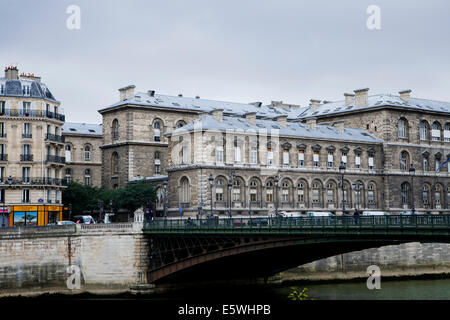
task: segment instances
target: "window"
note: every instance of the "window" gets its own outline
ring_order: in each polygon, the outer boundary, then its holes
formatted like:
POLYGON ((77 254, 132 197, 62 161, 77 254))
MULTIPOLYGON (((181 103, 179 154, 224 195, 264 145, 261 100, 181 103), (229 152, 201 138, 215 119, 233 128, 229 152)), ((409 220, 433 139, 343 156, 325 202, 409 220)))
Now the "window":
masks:
POLYGON ((438 171, 440 170, 440 160, 439 158, 435 158, 435 171, 439 172, 438 171))
POLYGON ((257 164, 258 162, 258 154, 257 149, 256 147, 252 147, 250 153, 250 163, 253 164, 257 164))
POLYGON ((25 85, 22 87, 23 95, 28 96, 30 95, 30 87, 29 85, 25 85))
POLYGON ((374 157, 373 155, 369 155, 368 162, 369 169, 374 169, 374 157))
POLYGON ((91 184, 91 173, 90 169, 85 169, 84 183, 86 186, 90 186, 91 184))
POLYGON ((355 157, 355 166, 356 168, 360 168, 361 162, 360 154, 356 154, 355 157))
POLYGON ((90 146, 85 146, 84 151, 84 155, 85 161, 90 161, 91 159, 91 150, 90 146))
POLYGON ((30 190, 28 189, 23 189, 22 192, 22 202, 25 203, 29 203, 30 201, 30 190))
POLYGON ((190 203, 190 189, 189 180, 185 177, 183 177, 180 182, 181 191, 180 196, 181 203, 190 203))
POLYGON ((420 124, 420 140, 428 140, 428 123, 425 121, 421 121, 420 124))
POLYGON ((6 113, 6 102, 4 101, 0 101, 0 114, 2 114, 2 115, 6 113))
POLYGON ((23 123, 23 132, 22 137, 25 138, 32 138, 31 131, 31 123, 23 123))
POLYGON ((332 152, 330 152, 328 153, 327 162, 327 166, 328 168, 332 168, 334 163, 334 157, 332 152))
POLYGON ((236 146, 234 149, 234 151, 235 159, 234 159, 236 163, 240 163, 241 161, 241 150, 239 146, 236 146))
POLYGON ((47 190, 47 203, 52 203, 52 199, 51 190, 47 190))
POLYGON ((59 197, 59 192, 57 189, 55 192, 55 203, 59 203, 60 202, 59 197))
POLYGON ((299 150, 298 153, 298 166, 304 166, 304 150, 299 150))
POLYGON ((155 121, 153 126, 154 130, 154 141, 156 142, 160 142, 161 140, 161 130, 160 132, 161 127, 161 123, 159 121, 155 121))
POLYGON ((176 127, 176 128, 180 128, 184 126, 186 123, 183 121, 181 120, 177 122, 176 127))
POLYGON ((119 123, 117 119, 114 119, 112 125, 112 136, 113 140, 119 139, 119 123))
POLYGON ((368 185, 368 190, 367 195, 368 203, 371 204, 375 204, 375 188, 373 184, 372 183, 368 185))
POLYGON ((215 191, 216 197, 216 201, 220 202, 224 201, 223 192, 223 182, 220 178, 218 181, 217 179, 215 191))
POLYGON ((72 173, 70 168, 66 168, 65 171, 65 177, 66 181, 68 184, 71 183, 72 179, 71 181, 71 175, 72 173))
POLYGON ((266 184, 266 202, 273 202, 273 183, 272 181, 268 181, 266 184))
POLYGON ((268 148, 267 151, 267 165, 273 165, 273 152, 271 148, 268 148))
POLYGON ((0 182, 4 182, 6 181, 5 178, 6 177, 5 174, 6 174, 5 171, 5 167, 0 167, 0 182))
POLYGON ((313 156, 313 163, 314 167, 319 167, 319 151, 314 151, 313 156))
POLYGON ((283 165, 289 165, 289 151, 288 149, 284 149, 283 152, 283 165))
POLYGON ((333 203, 334 201, 334 185, 332 184, 328 184, 327 187, 327 202, 329 203, 333 203))
POLYGON ((22 182, 26 183, 30 183, 30 174, 31 168, 29 167, 23 167, 22 170, 22 182))
POLYGON ((441 203, 441 187, 440 185, 436 185, 435 188, 435 205, 440 205, 441 203))
POLYGON ((66 145, 65 148, 65 154, 66 162, 71 162, 71 147, 70 145, 66 145))
POLYGON ((320 202, 320 198, 319 189, 315 188, 314 187, 313 185, 312 195, 312 199, 313 203, 318 203, 320 202))
POLYGON ((4 94, 4 84, 2 84, 4 83, 0 84, 0 94, 4 94))
POLYGON ((450 142, 450 123, 446 123, 444 129, 444 141, 446 142, 450 142))
POLYGON ((257 193, 257 182, 253 180, 253 181, 250 182, 250 201, 252 202, 256 202, 258 198, 257 193))
POLYGON ((401 186, 401 200, 403 205, 404 205, 409 203, 409 184, 407 183, 403 183, 401 186))
POLYGON ((430 204, 429 203, 429 187, 425 185, 423 187, 422 196, 422 200, 424 205, 430 204))
POLYGON ((182 149, 182 163, 185 164, 189 163, 189 157, 188 150, 187 146, 183 146, 182 149))
POLYGON ((29 102, 23 102, 22 105, 22 109, 23 115, 28 116, 29 116, 29 115, 31 111, 31 103, 29 102))
POLYGON ((156 151, 154 155, 155 169, 155 174, 160 174, 161 172, 161 155, 159 151, 156 151))
POLYGON ((427 157, 423 157, 423 171, 428 171, 428 159, 427 157))
POLYGON ((432 139, 434 141, 440 141, 440 137, 441 133, 440 134, 441 128, 441 124, 440 126, 439 122, 435 121, 432 125, 432 131, 431 129, 432 139))
POLYGON ((408 153, 406 151, 402 151, 400 154, 400 161, 399 166, 400 164, 400 170, 405 171, 409 169, 408 166, 408 153))
POLYGON ((240 182, 239 180, 235 180, 233 183, 233 196, 232 201, 238 202, 241 201, 241 195, 240 182))
POLYGON ((304 203, 305 201, 305 190, 303 182, 298 184, 297 193, 297 199, 299 203, 304 203))
POLYGON ((398 120, 398 138, 405 138, 407 137, 406 132, 406 120, 403 118, 402 118, 398 120))
POLYGON ((119 157, 117 152, 114 152, 112 155, 111 165, 112 169, 112 173, 114 174, 118 174, 119 170, 119 157))
POLYGON ((347 168, 347 152, 342 152, 341 156, 341 160, 346 166, 347 168))
POLYGON ((223 146, 217 146, 216 149, 216 162, 221 163, 223 163, 224 155, 223 150, 223 146))
POLYGON ((289 182, 285 181, 282 184, 282 202, 287 203, 289 202, 289 182))
POLYGON ((1 138, 5 138, 6 136, 6 126, 4 122, 0 122, 0 136, 1 138))

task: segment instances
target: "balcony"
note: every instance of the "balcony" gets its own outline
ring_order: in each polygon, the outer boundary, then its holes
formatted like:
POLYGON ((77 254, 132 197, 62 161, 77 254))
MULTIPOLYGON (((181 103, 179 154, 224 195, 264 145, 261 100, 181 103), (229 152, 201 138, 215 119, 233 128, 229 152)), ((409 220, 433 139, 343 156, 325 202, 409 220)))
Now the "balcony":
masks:
POLYGON ((7 138, 7 134, 5 133, 0 133, 0 138, 7 138))
POLYGON ((8 161, 8 155, 6 154, 0 154, 0 161, 8 161))
POLYGON ((46 161, 47 163, 51 163, 64 164, 65 162, 65 157, 62 157, 54 155, 47 155, 46 161))
POLYGON ((7 185, 30 185, 35 186, 39 185, 56 186, 67 186, 69 182, 65 179, 54 178, 42 177, 34 177, 36 178, 24 177, 19 178, 15 177, 10 177, 6 179, 0 180, 0 184, 7 185))
POLYGON ((65 137, 58 135, 51 134, 47 133, 45 136, 45 141, 60 143, 64 143, 65 141, 65 137))
POLYGON ((23 139, 31 139, 32 138, 32 134, 30 133, 23 133, 22 136, 23 139))
POLYGON ((31 154, 21 154, 20 157, 20 161, 23 162, 32 162, 33 160, 33 155, 31 154))
POLYGON ((40 110, 17 109, 16 109, 5 109, 0 111, 0 117, 3 116, 19 117, 44 118, 54 119, 60 121, 65 121, 65 115, 53 112, 40 110))

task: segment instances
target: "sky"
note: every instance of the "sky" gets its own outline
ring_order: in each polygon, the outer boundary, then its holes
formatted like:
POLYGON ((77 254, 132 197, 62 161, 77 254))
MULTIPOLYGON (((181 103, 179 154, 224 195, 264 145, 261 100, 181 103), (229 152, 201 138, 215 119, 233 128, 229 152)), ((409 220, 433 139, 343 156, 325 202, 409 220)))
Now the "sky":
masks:
POLYGON ((386 93, 397 94, 400 90, 411 89, 413 97, 450 101, 450 2, 445 0, 414 1, 370 0, 298 1, 276 0, 240 1, 230 0, 138 1, 126 0, 0 0, 0 28, 2 35, 0 54, 0 66, 17 65, 20 72, 38 74, 60 102, 68 122, 101 123, 101 116, 97 110, 119 101, 119 88, 132 84, 142 93, 152 89, 161 94, 177 95, 246 103, 257 101, 267 104, 274 100, 307 106, 310 99, 331 100, 343 100, 343 93, 366 87, 370 88, 369 94, 386 93), (74 4, 80 8, 80 29, 68 29, 67 21, 75 21, 66 8, 74 4), (379 7, 379 16, 367 9, 372 5, 379 7), (368 29, 367 20, 377 23, 378 28, 368 29))

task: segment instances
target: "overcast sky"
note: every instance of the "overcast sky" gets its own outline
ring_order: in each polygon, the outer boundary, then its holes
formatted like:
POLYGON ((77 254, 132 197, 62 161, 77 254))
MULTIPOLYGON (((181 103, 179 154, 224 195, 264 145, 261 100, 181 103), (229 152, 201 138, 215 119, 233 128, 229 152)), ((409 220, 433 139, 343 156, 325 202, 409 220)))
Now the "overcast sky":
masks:
POLYGON ((199 95, 203 98, 241 102, 281 100, 306 106, 311 98, 333 100, 343 99, 343 93, 366 87, 370 88, 369 94, 398 92, 403 89, 413 89, 412 96, 439 100, 450 101, 450 1, 436 1, 351 0, 345 1, 257 1, 231 0, 185 1, 53 0, 0 0, 0 28, 2 35, 0 62, 2 66, 17 63, 20 72, 33 73, 40 76, 63 106, 67 122, 101 123, 101 116, 96 111, 119 100, 118 88, 131 84, 136 85, 136 90, 145 92, 150 89, 162 94, 192 96, 199 95), (65 10, 73 4, 81 8, 81 30, 70 30, 65 26, 69 15, 65 10), (369 5, 377 5, 381 11, 381 30, 368 30, 366 22, 370 15, 365 12, 369 5))

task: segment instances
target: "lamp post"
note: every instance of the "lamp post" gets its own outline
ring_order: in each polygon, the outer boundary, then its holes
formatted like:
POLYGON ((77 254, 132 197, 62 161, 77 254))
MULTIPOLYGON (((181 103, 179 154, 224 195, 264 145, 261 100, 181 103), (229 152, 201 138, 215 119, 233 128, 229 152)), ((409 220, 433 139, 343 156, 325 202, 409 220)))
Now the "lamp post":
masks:
POLYGON ((164 206, 163 210, 164 218, 166 219, 167 216, 166 207, 167 190, 167 185, 168 185, 167 181, 165 181, 163 182, 164 194, 164 206))
POLYGON ((213 215, 213 185, 214 179, 211 173, 209 177, 210 191, 211 198, 210 207, 210 212, 211 218, 213 215))
POLYGON ((409 173, 411 177, 411 208, 412 214, 415 214, 414 195, 414 185, 413 180, 415 173, 415 169, 413 165, 414 164, 411 164, 409 169, 409 173))
POLYGON ((232 184, 232 180, 231 177, 228 181, 228 185, 229 197, 229 215, 230 219, 232 217, 231 204, 231 192, 232 184))
POLYGON ((274 177, 275 191, 275 216, 278 217, 278 184, 279 180, 278 176, 276 176, 274 177))
POLYGON ((345 214, 345 203, 344 194, 345 196, 344 187, 344 176, 346 167, 344 163, 345 162, 341 162, 339 167, 339 171, 342 177, 341 178, 342 182, 341 188, 342 186, 342 206, 343 214, 345 214))

